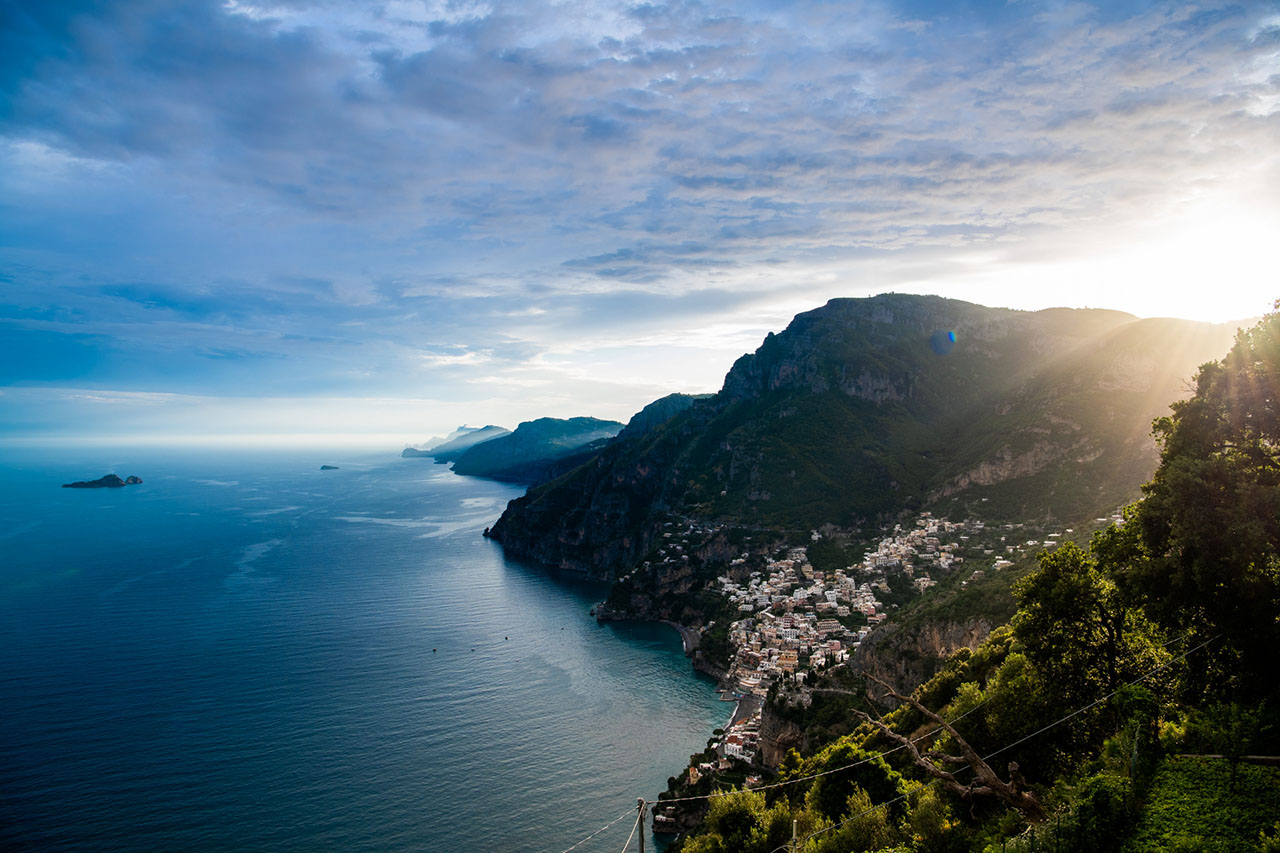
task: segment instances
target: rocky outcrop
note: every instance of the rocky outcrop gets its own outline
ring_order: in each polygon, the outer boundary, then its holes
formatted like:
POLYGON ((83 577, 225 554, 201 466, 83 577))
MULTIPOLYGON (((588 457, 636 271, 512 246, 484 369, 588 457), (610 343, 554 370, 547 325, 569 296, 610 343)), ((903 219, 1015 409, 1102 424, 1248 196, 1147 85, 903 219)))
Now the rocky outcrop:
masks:
POLYGON ((765 767, 777 768, 790 749, 803 750, 806 746, 803 730, 795 723, 777 714, 772 705, 767 702, 762 710, 759 737, 760 760, 765 767))
POLYGON ((696 401, 708 398, 712 395, 694 395, 673 393, 648 404, 639 412, 632 416, 618 436, 622 440, 638 439, 653 431, 693 405, 696 401))
POLYGON ((864 369, 855 376, 847 376, 848 370, 842 366, 842 381, 839 389, 845 394, 879 404, 888 401, 903 401, 911 394, 911 386, 905 380, 897 380, 885 375, 877 376, 864 369))
POLYGON ((76 488, 80 489, 99 488, 118 488, 130 485, 142 484, 143 480, 136 476, 130 476, 124 479, 115 474, 108 474, 96 480, 88 481, 80 481, 63 484, 61 488, 76 488))
POLYGON ((925 509, 948 514, 979 512, 989 520, 1082 519, 1129 500, 1154 468, 1149 426, 1183 390, 1182 379, 1230 345, 1230 328, 1178 321, 1142 320, 1116 312, 1084 310, 1012 311, 933 297, 887 294, 867 299, 839 299, 801 315, 735 363, 715 397, 695 401, 660 425, 621 434, 593 462, 512 502, 492 533, 512 554, 609 578, 633 569, 644 559, 662 520, 674 515, 760 528, 804 530, 830 523, 849 528, 892 523, 900 514, 925 509), (1151 380, 1149 354, 1158 355, 1159 376, 1151 380))
POLYGON ((1000 448, 994 456, 981 462, 933 493, 932 499, 946 497, 976 485, 986 486, 998 484, 1011 479, 1033 475, 1043 470, 1052 463, 1073 454, 1077 449, 1047 442, 1040 442, 1028 450, 1017 452, 1006 446, 1000 448))
POLYGON ((996 626, 982 618, 959 622, 927 622, 904 627, 890 623, 872 632, 858 647, 849 665, 853 672, 865 672, 888 683, 900 692, 907 693, 936 674, 944 660, 960 648, 976 649, 996 626))

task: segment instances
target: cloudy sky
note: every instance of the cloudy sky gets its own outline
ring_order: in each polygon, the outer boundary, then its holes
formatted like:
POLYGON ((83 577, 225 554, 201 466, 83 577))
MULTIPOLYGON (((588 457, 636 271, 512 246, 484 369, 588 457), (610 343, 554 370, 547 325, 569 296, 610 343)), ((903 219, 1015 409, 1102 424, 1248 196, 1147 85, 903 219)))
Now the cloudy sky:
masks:
POLYGON ((716 390, 733 359, 798 313, 837 297, 910 290, 1032 310, 1061 304, 1222 321, 1262 314, 1280 294, 1274 258, 1280 227, 1280 7, 1274 3, 1010 2, 542 2, 250 0, 0 0, 0 437, 47 437, 369 436, 390 446, 468 424, 584 414, 622 419, 665 392, 716 390))

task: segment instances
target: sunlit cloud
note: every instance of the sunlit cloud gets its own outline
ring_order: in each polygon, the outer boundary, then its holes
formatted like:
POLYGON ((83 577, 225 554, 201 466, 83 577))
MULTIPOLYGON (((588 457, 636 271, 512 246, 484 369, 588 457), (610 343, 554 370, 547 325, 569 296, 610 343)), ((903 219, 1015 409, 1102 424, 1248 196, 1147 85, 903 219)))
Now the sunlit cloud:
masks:
MULTIPOLYGON (((310 2, 219 0, 17 4, 0 40, 0 384, 153 393, 234 399, 242 416, 268 400, 432 397, 449 405, 414 409, 425 433, 448 431, 467 405, 508 422, 554 412, 622 417, 669 390, 714 390, 734 359, 794 316, 834 297, 912 290, 1028 309, 1067 304, 1223 321, 1264 311, 1279 293, 1265 249, 1280 216, 1280 18, 1269 3, 1092 4, 740 3, 310 2)), ((381 432, 376 405, 349 428, 381 432)), ((274 409, 305 421, 315 413, 288 405, 274 409)), ((262 432, 291 424, 264 414, 262 432)))

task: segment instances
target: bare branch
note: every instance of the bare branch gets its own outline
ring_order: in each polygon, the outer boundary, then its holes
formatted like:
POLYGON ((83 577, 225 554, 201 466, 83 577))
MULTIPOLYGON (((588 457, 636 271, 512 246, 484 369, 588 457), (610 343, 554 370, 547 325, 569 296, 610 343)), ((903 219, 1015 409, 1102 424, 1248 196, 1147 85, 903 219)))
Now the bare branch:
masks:
MULTIPOLYGON (((904 696, 884 681, 868 673, 862 673, 867 679, 876 683, 893 698, 914 708, 951 737, 962 755, 954 756, 931 749, 922 755, 915 742, 893 731, 884 723, 860 711, 854 711, 859 717, 875 726, 884 734, 907 748, 916 765, 944 784, 947 788, 965 799, 971 799, 976 796, 994 796, 1019 812, 1029 821, 1039 823, 1047 818, 1037 798, 1029 788, 1016 763, 1009 764, 1010 782, 1002 781, 997 774, 949 723, 912 696, 904 696), (968 785, 962 785, 953 774, 943 769, 939 764, 965 765, 973 772, 975 779, 968 785)), ((924 740, 932 734, 917 740, 924 740)))

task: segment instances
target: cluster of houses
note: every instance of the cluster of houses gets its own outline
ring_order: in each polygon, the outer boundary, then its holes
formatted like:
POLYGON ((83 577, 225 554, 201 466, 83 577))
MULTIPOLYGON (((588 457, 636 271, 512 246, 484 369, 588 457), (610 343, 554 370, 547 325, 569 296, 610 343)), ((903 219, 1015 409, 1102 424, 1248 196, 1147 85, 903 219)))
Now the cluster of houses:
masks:
POLYGON ((689 769, 689 784, 697 784, 702 775, 719 770, 728 770, 735 760, 750 764, 754 762, 757 753, 761 719, 761 712, 757 709, 749 716, 743 719, 734 721, 726 730, 716 747, 719 758, 718 762, 699 761, 695 755, 689 769))
POLYGON ((804 559, 804 549, 794 549, 782 559, 769 561, 764 572, 752 572, 749 582, 735 583, 728 574, 718 578, 722 590, 745 616, 730 627, 730 640, 736 652, 728 676, 740 692, 765 696, 773 683, 781 678, 791 678, 802 684, 810 670, 845 660, 850 649, 860 641, 873 625, 886 618, 876 593, 889 588, 883 579, 859 583, 842 570, 827 574, 816 570, 804 559), (855 611, 868 623, 854 629, 845 624, 855 611))
MULTIPOLYGON (((806 547, 797 547, 765 559, 762 569, 746 573, 753 557, 745 553, 731 562, 729 571, 717 578, 718 587, 743 617, 731 624, 729 637, 734 653, 727 679, 732 688, 758 705, 776 683, 801 686, 823 668, 843 662, 888 615, 880 597, 891 593, 890 577, 907 577, 918 593, 923 594, 945 573, 958 571, 967 561, 980 565, 960 581, 962 585, 1012 565, 1016 555, 1054 548, 1074 531, 1044 533, 1033 539, 1014 541, 1025 524, 1003 524, 990 529, 980 520, 953 522, 924 512, 907 524, 898 524, 860 563, 828 572, 816 570, 808 560, 806 547)), ((756 763, 761 716, 758 709, 747 718, 733 722, 716 743, 717 760, 711 761, 695 755, 688 771, 688 783, 695 786, 705 776, 730 769, 734 762, 756 763)), ((666 561, 687 559, 688 535, 715 531, 690 525, 667 534, 659 555, 666 561)), ((748 777, 747 787, 760 783, 759 777, 748 777)))
MULTIPOLYGON (((859 563, 831 571, 816 570, 808 560, 806 547, 796 547, 763 560, 743 552, 715 582, 742 617, 731 625, 730 640, 735 651, 728 677, 735 691, 764 697, 778 681, 802 685, 820 669, 843 661, 888 615, 881 598, 891 592, 891 577, 901 590, 903 577, 922 595, 946 573, 959 571, 967 561, 979 564, 960 583, 965 585, 1013 564, 1010 557, 1032 550, 1056 548, 1064 533, 1048 533, 1021 543, 1017 532, 1024 524, 1004 524, 990 529, 981 519, 955 522, 924 512, 909 522, 898 524, 859 563), (761 567, 747 574, 748 565, 761 567)), ((696 544, 721 531, 718 524, 688 520, 667 523, 655 550, 658 562, 668 565, 688 564, 696 544)), ((751 749, 750 738, 743 734, 741 744, 734 742, 732 751, 751 749)))
MULTIPOLYGON (((1006 544, 1008 538, 977 520, 954 522, 924 512, 907 525, 900 524, 857 564, 830 572, 817 571, 806 559, 806 548, 793 548, 780 557, 768 559, 764 568, 736 581, 732 567, 746 563, 746 555, 733 561, 730 572, 717 578, 720 589, 744 617, 731 626, 730 638, 735 650, 729 676, 739 691, 763 696, 780 680, 803 684, 816 671, 844 660, 888 614, 879 597, 890 592, 890 575, 908 577, 919 594, 928 590, 942 573, 958 570, 967 558, 984 562, 961 583, 965 584, 1013 564, 1006 557, 1030 548, 1056 547, 1060 532, 1023 544, 1006 544)), ((1010 531, 1023 525, 1005 525, 1010 531)))

